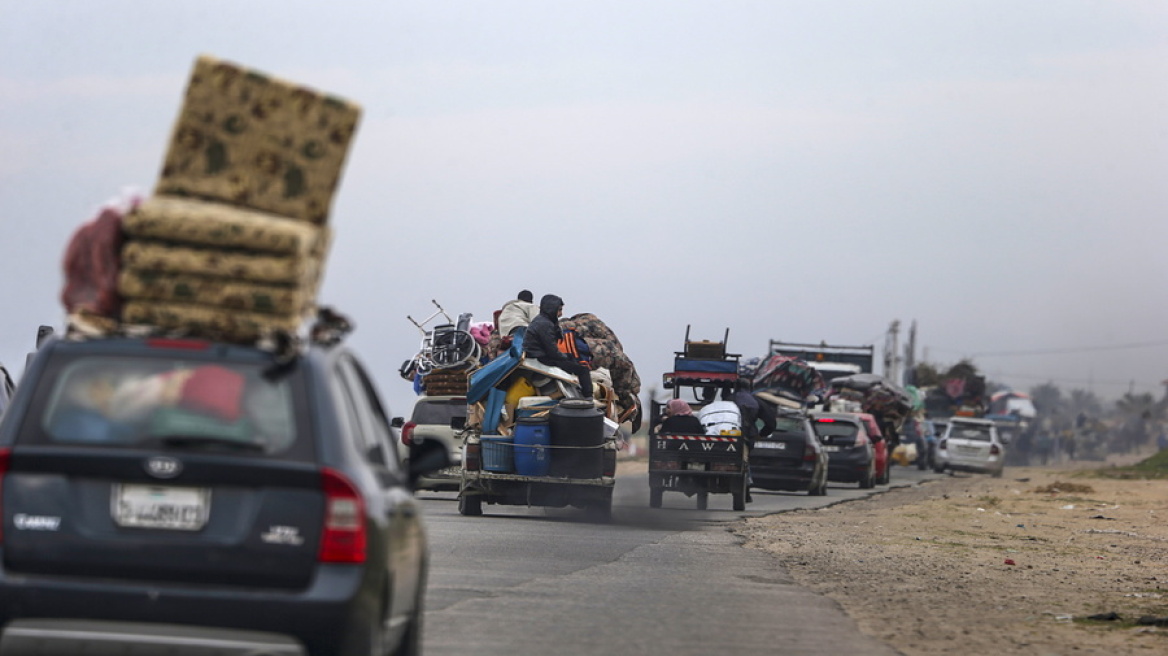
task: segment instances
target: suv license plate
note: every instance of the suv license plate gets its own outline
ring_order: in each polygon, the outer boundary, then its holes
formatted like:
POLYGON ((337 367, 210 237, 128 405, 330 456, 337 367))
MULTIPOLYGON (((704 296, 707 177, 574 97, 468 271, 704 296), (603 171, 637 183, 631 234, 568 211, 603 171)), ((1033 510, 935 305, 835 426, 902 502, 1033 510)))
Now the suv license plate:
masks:
POLYGON ((209 516, 210 500, 210 490, 205 488, 190 488, 138 485, 116 485, 113 490, 112 511, 115 522, 122 527, 193 531, 201 529, 206 523, 209 516))
POLYGON ((754 444, 756 449, 776 449, 785 450, 787 445, 783 442, 771 442, 759 441, 754 444))

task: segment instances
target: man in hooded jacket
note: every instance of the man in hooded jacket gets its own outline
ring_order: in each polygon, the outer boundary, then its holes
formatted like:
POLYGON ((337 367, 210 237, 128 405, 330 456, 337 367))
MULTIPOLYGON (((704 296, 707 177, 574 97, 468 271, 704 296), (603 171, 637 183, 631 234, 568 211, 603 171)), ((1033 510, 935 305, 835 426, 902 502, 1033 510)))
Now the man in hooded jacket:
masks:
POLYGON ((563 335, 559 322, 564 303, 560 297, 548 293, 541 298, 539 315, 535 317, 527 328, 523 343, 525 356, 537 360, 546 365, 558 367, 577 376, 584 397, 592 399, 593 391, 590 371, 587 366, 573 360, 559 350, 557 345, 563 335))

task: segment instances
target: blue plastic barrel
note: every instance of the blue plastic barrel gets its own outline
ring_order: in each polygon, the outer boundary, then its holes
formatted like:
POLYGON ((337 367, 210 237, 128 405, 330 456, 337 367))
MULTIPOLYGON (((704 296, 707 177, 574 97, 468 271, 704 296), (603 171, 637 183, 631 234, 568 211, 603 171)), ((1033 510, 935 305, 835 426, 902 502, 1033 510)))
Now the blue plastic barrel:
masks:
POLYGON ((510 473, 514 472, 512 438, 507 436, 484 435, 480 437, 482 460, 482 466, 484 470, 501 473, 510 473))
POLYGON ((526 476, 547 476, 551 461, 548 447, 550 443, 550 432, 547 420, 542 418, 538 419, 522 418, 517 421, 513 435, 514 447, 514 461, 515 473, 526 476))

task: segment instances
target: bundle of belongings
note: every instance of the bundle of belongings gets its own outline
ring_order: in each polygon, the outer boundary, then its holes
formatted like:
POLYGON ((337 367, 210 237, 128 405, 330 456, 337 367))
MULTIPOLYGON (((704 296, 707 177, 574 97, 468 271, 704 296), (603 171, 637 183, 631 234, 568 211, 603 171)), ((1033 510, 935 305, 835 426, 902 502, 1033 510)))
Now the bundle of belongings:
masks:
POLYGON ((330 243, 329 210, 361 111, 358 105, 204 55, 196 61, 153 197, 104 210, 97 220, 77 231, 66 255, 66 287, 62 295, 72 326, 104 328, 119 324, 138 324, 224 341, 250 343, 275 334, 295 334, 305 319, 316 313, 316 300, 330 243))
MULTIPOLYGON (((466 426, 479 428, 483 434, 510 435, 518 419, 534 419, 547 414, 560 400, 580 396, 577 377, 560 368, 546 365, 523 355, 524 325, 507 331, 509 342, 502 342, 495 357, 470 374, 467 400, 470 405, 466 426)), ((582 313, 560 321, 564 335, 559 348, 574 359, 587 363, 591 369, 594 399, 604 412, 609 432, 615 432, 615 427, 626 420, 638 425, 640 418, 639 392, 641 383, 635 368, 614 332, 594 314, 582 313)), ((497 339, 497 329, 492 339, 497 339)))
POLYGON ((831 383, 833 394, 859 401, 863 411, 876 417, 883 429, 898 430, 913 408, 913 400, 907 393, 881 376, 873 374, 854 374, 834 379, 831 383))
POLYGON ((777 405, 789 407, 801 407, 808 402, 812 402, 814 397, 822 398, 827 393, 827 386, 819 372, 800 358, 775 354, 768 357, 756 366, 752 383, 753 387, 762 398, 777 405))

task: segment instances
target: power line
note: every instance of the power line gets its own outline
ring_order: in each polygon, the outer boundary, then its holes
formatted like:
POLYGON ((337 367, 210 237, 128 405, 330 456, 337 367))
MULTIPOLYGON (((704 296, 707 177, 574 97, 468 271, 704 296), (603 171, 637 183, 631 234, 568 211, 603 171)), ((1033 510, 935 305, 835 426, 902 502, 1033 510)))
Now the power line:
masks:
POLYGON ((987 373, 987 377, 1021 379, 1066 384, 1081 384, 1091 386, 1129 386, 1133 385, 1139 388, 1157 389, 1163 386, 1162 383, 1153 383, 1135 380, 1112 380, 1063 378, 1048 376, 1041 376, 1026 374, 1019 374, 1004 372, 987 373))
MULTIPOLYGON (((970 358, 983 357, 1003 357, 1049 355, 1070 354, 1151 348, 1164 346, 1168 346, 1168 340, 1161 341, 1134 343, 1117 345, 1101 346, 1067 347, 1062 348, 973 353, 965 356, 970 358)), ((945 349, 933 349, 931 350, 947 353, 967 353, 967 352, 945 349)))

